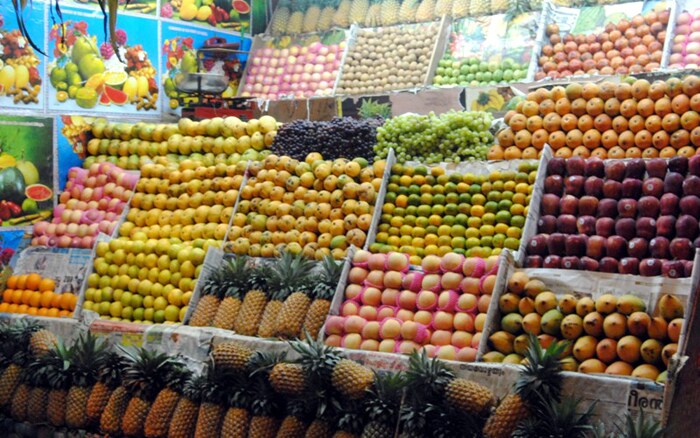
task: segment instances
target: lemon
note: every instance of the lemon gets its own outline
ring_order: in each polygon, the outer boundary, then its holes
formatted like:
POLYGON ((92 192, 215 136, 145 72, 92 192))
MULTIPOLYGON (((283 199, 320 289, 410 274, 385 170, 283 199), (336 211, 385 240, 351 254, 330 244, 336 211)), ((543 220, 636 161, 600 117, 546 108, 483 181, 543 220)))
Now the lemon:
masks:
POLYGON ((127 73, 123 71, 110 71, 103 74, 104 83, 114 88, 120 88, 126 81, 129 77, 127 73))

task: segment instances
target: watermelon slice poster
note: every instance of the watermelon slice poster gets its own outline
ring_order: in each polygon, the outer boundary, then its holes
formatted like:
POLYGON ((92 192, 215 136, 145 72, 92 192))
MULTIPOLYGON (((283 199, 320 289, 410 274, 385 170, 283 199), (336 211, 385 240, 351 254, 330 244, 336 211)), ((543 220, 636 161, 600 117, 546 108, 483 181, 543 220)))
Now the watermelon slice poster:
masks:
MULTIPOLYGON (((0 1, 0 107, 9 107, 15 110, 19 110, 43 108, 44 102, 42 78, 45 58, 32 47, 27 39, 21 35, 14 10, 11 1, 0 1)), ((44 2, 40 1, 28 2, 24 15, 26 28, 33 41, 38 47, 43 49, 45 36, 44 15, 44 2)))
POLYGON ((60 24, 51 25, 48 37, 49 62, 47 67, 48 85, 48 109, 64 113, 84 112, 108 114, 158 116, 158 45, 157 40, 158 24, 155 18, 123 13, 119 15, 117 30, 118 49, 116 53, 105 37, 102 11, 63 7, 64 30, 62 39, 60 24))
POLYGON ((203 47, 207 40, 214 38, 221 38, 227 43, 239 43, 239 50, 248 51, 252 43, 252 39, 204 28, 185 25, 181 23, 170 23, 164 22, 162 26, 162 36, 163 44, 162 49, 161 66, 163 90, 163 111, 178 115, 182 104, 197 99, 191 95, 185 93, 179 88, 188 73, 194 73, 198 71, 205 71, 212 74, 225 74, 228 79, 228 87, 222 92, 222 97, 233 97, 237 95, 239 79, 243 72, 247 58, 246 54, 231 55, 217 59, 205 59, 199 67, 197 60, 197 50, 203 47))
POLYGON ((0 218, 3 227, 28 227, 39 221, 49 217, 54 206, 53 134, 54 130, 53 118, 0 115, 0 218))
POLYGON ((206 26, 216 27, 227 31, 238 32, 251 35, 252 13, 251 0, 161 0, 160 15, 163 18, 183 21, 206 26))

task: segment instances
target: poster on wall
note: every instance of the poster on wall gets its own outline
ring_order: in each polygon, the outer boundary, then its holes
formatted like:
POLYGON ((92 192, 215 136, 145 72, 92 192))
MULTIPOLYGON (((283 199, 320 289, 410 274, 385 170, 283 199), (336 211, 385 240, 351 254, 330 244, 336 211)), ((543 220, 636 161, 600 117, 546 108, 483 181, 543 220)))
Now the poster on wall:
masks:
MULTIPOLYGON (((8 107, 14 110, 35 110, 44 107, 42 88, 42 81, 45 57, 36 51, 21 34, 17 21, 15 12, 11 1, 0 1, 0 107, 8 107)), ((24 15, 27 32, 38 46, 43 48, 45 37, 44 14, 44 2, 40 1, 28 2, 24 15)))
POLYGON ((157 21, 147 17, 123 14, 119 15, 117 29, 118 54, 105 39, 102 12, 63 7, 64 31, 62 36, 59 24, 51 26, 49 34, 49 61, 47 74, 49 81, 48 106, 50 110, 62 112, 81 112, 127 115, 157 115, 158 105, 158 64, 157 21))
MULTIPOLYGON (((155 15, 157 11, 157 0, 119 0, 119 11, 149 15, 155 15)), ((99 10, 100 8, 98 0, 67 0, 65 4, 72 4, 94 8, 99 10)))
POLYGON ((79 115, 63 115, 56 117, 57 133, 57 142, 58 184, 57 189, 60 193, 64 188, 68 177, 69 168, 73 167, 81 167, 87 155, 88 135, 91 128, 91 124, 96 118, 86 117, 79 115))
POLYGON ((3 227, 27 227, 50 216, 54 205, 53 156, 53 119, 48 117, 33 117, 0 115, 0 218, 3 227))
POLYGON ((240 51, 249 51, 252 39, 192 26, 186 26, 180 23, 164 23, 162 27, 162 36, 163 42, 161 63, 162 81, 164 93, 163 107, 170 113, 179 113, 182 104, 192 100, 193 95, 184 91, 183 82, 186 78, 187 74, 202 71, 213 74, 225 74, 228 85, 221 93, 222 98, 231 98, 237 95, 240 76, 244 70, 247 55, 239 54, 230 54, 218 57, 205 57, 200 66, 197 60, 197 51, 218 38, 217 44, 238 44, 240 51))
POLYGON ((160 17, 219 28, 228 31, 239 32, 250 35, 252 27, 251 0, 161 0, 160 17))

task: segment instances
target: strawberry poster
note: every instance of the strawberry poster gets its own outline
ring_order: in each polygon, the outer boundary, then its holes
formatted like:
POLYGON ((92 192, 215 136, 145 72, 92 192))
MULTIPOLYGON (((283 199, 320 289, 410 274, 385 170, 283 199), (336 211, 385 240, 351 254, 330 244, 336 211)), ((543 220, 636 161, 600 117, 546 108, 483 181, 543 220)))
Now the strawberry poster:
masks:
MULTIPOLYGON (((45 58, 32 47, 27 39, 20 32, 15 13, 11 1, 0 1, 0 107, 9 107, 16 110, 43 108, 42 76, 45 58)), ((34 42, 42 49, 44 43, 44 2, 40 1, 28 2, 24 15, 26 27, 34 42)))
POLYGON ((64 25, 54 24, 49 29, 48 53, 50 61, 47 68, 47 77, 49 82, 48 105, 49 110, 64 112, 76 112, 156 115, 158 108, 158 51, 157 38, 153 37, 159 32, 156 19, 123 13, 119 15, 117 25, 117 51, 107 42, 101 10, 96 11, 63 7, 64 25))

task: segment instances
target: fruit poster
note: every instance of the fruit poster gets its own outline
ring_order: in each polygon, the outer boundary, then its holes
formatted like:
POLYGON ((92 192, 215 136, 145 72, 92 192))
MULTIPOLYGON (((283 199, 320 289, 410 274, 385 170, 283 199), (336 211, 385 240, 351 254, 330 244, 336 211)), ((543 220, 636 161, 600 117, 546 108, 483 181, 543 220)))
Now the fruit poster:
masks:
POLYGON ((228 31, 239 32, 243 34, 251 34, 252 17, 251 0, 161 0, 160 9, 160 17, 214 27, 228 31))
MULTIPOLYGON (((119 0, 119 11, 149 15, 155 15, 157 12, 157 0, 119 0)), ((66 4, 73 4, 91 7, 100 10, 100 8, 98 0, 67 0, 66 4)))
POLYGON ((71 167, 80 167, 87 154, 87 149, 88 134, 91 128, 91 123, 96 119, 77 115, 64 115, 56 117, 57 133, 57 156, 58 184, 57 189, 59 192, 63 190, 68 178, 68 172, 71 167))
MULTIPOLYGON (((13 6, 11 1, 0 1, 0 107, 10 107, 14 110, 32 109, 43 108, 42 80, 45 57, 32 48, 26 38, 21 35, 13 6)), ((27 31, 37 45, 43 49, 45 36, 44 24, 44 2, 40 1, 28 2, 24 15, 27 31)))
POLYGON ((58 23, 50 26, 48 46, 49 63, 47 73, 49 83, 48 108, 55 111, 123 114, 156 115, 158 108, 158 49, 157 38, 151 37, 158 34, 157 21, 147 17, 123 14, 119 15, 117 26, 118 49, 116 53, 105 37, 102 12, 62 7, 64 23, 63 31, 58 23))
POLYGON ((53 118, 0 115, 0 219, 3 227, 27 227, 50 216, 54 203, 53 188, 53 118))
POLYGON ((180 109, 181 105, 193 99, 193 95, 184 92, 178 86, 182 86, 187 74, 202 71, 213 74, 224 74, 229 84, 221 94, 222 97, 229 98, 237 96, 239 81, 244 70, 247 56, 240 54, 231 54, 217 58, 208 56, 202 61, 202 66, 198 65, 197 52, 207 41, 216 38, 223 39, 224 44, 238 43, 241 50, 245 51, 249 50, 252 42, 251 38, 246 38, 197 27, 183 25, 179 23, 163 23, 162 30, 162 38, 163 42, 161 59, 162 65, 160 70, 163 74, 161 80, 164 92, 163 107, 174 112, 180 109))

